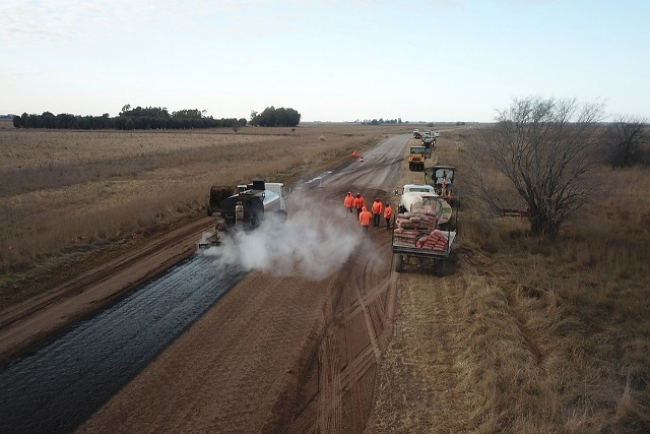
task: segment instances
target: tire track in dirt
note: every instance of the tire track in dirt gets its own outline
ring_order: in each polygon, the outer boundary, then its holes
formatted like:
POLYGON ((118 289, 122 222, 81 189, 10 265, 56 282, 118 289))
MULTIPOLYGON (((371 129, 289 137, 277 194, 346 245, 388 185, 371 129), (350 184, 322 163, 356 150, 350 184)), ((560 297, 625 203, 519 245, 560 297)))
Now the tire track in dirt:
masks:
MULTIPOLYGON (((390 233, 382 228, 372 228, 367 240, 337 274, 319 282, 312 282, 300 277, 275 277, 256 272, 252 273, 233 289, 80 428, 79 433, 106 430, 113 432, 157 432, 161 430, 177 432, 264 433, 363 433, 371 411, 379 358, 390 338, 396 305, 395 280, 391 272, 390 233)), ((346 191, 352 187, 361 189, 369 201, 375 196, 388 197, 400 175, 398 171, 406 141, 402 136, 387 140, 369 153, 366 162, 342 171, 343 175, 325 180, 319 189, 315 186, 300 188, 315 200, 340 206, 346 191), (380 156, 374 161, 380 166, 372 166, 374 155, 380 156)))

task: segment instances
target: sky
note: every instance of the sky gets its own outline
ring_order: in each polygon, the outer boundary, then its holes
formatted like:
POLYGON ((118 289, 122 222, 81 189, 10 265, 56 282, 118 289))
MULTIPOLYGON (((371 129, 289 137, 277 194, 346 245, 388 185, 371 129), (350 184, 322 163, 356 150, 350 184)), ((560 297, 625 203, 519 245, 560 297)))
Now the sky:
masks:
POLYGON ((270 106, 292 108, 302 114, 302 121, 338 122, 380 118, 433 122, 490 122, 516 98, 532 96, 603 103, 608 116, 650 117, 650 0, 157 0, 1 0, 0 9, 0 114, 33 114, 118 115, 124 105, 166 107, 170 112, 187 109, 203 110, 215 118, 249 118, 251 111, 261 111, 270 106))

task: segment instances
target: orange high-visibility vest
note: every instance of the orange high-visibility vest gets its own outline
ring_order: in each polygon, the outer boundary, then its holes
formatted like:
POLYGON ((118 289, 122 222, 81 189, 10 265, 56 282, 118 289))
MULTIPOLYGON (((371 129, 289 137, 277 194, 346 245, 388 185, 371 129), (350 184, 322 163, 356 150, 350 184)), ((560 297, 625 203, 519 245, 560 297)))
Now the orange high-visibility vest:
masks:
POLYGON ((368 211, 367 210, 364 206, 362 211, 359 215, 359 220, 362 226, 369 226, 370 222, 372 218, 372 214, 368 211))
POLYGON ((375 214, 381 214, 382 210, 383 207, 381 202, 379 201, 375 201, 372 205, 372 213, 375 214))
POLYGON ((352 208, 354 205, 354 197, 351 195, 346 195, 345 199, 344 200, 344 206, 347 208, 352 208))
POLYGON ((385 209, 384 216, 386 220, 390 219, 392 216, 392 207, 389 205, 387 205, 385 209))
POLYGON ((357 209, 361 209, 364 207, 365 203, 363 197, 358 197, 354 198, 354 207, 357 209))

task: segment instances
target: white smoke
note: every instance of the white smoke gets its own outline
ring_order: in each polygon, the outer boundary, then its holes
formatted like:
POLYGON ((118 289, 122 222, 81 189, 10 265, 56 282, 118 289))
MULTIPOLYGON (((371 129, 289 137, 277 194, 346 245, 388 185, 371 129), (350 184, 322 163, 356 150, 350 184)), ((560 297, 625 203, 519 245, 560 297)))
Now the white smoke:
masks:
POLYGON ((240 266, 247 270, 260 270, 280 276, 300 275, 311 280, 319 281, 338 271, 365 237, 359 224, 356 213, 351 215, 342 209, 328 207, 322 203, 308 203, 306 199, 293 196, 289 218, 285 220, 274 214, 267 214, 259 228, 250 232, 234 231, 222 240, 222 245, 204 250, 204 254, 216 257, 219 263, 229 265, 240 266))

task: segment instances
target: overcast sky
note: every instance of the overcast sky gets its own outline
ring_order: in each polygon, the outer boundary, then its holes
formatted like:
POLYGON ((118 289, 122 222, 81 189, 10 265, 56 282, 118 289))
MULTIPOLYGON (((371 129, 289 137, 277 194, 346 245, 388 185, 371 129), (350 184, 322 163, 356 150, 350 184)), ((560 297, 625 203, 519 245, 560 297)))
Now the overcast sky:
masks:
POLYGON ((184 109, 202 109, 215 118, 249 118, 251 110, 260 111, 269 106, 294 108, 301 113, 303 121, 349 121, 378 118, 418 121, 493 121, 497 110, 507 107, 513 98, 530 95, 604 102, 608 114, 650 117, 650 0, 163 0, 1 0, 0 5, 0 114, 62 113, 116 116, 124 105, 165 107, 171 112, 184 109))

